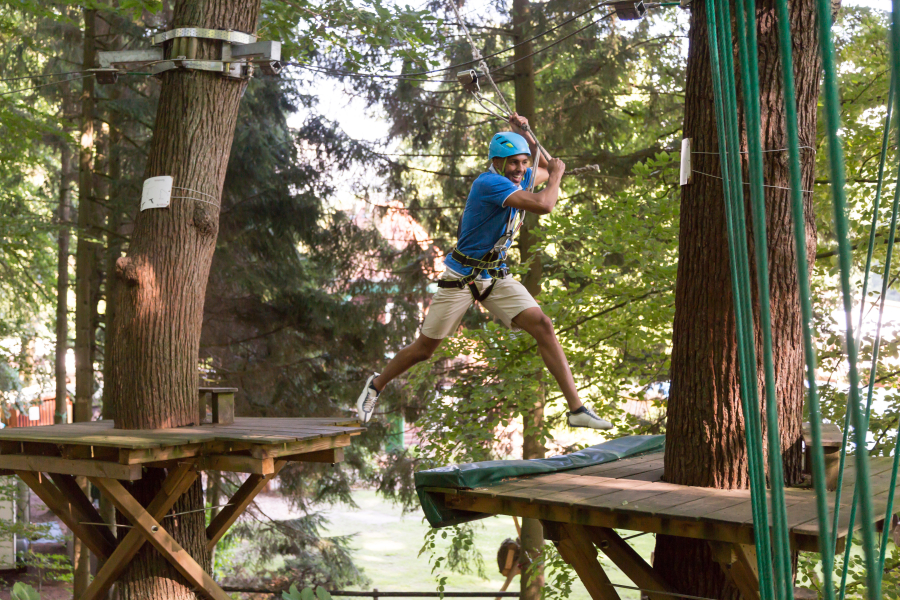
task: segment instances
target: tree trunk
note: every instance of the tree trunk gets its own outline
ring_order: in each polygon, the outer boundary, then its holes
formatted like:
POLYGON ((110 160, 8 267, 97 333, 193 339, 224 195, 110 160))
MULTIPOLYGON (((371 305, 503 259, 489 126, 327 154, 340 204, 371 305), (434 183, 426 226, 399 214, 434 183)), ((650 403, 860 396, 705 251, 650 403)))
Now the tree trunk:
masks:
MULTIPOLYGON (((73 422, 91 421, 94 380, 93 361, 94 324, 92 295, 93 282, 96 266, 96 248, 91 239, 95 222, 95 204, 92 194, 94 130, 94 80, 90 77, 82 80, 81 106, 82 114, 79 159, 79 175, 78 236, 76 255, 75 364, 76 372, 76 383, 73 422)), ((80 598, 89 585, 90 569, 89 553, 80 540, 74 539, 74 568, 73 593, 75 598, 80 598)), ((83 68, 90 68, 95 63, 95 10, 84 9, 83 68)), ((85 490, 88 483, 84 478, 79 478, 79 483, 85 490)))
MULTIPOLYGON (((520 591, 522 600, 540 600, 544 585, 544 574, 539 560, 544 544, 542 524, 537 519, 523 519, 521 529, 521 562, 520 591)), ((527 42, 515 48, 515 59, 523 59, 515 64, 515 111, 531 120, 536 112, 535 98, 534 65, 532 57, 523 58, 533 52, 533 43, 527 42)), ((519 238, 519 247, 522 263, 530 265, 522 283, 533 297, 540 293, 540 281, 542 273, 541 255, 535 244, 536 238, 533 232, 539 225, 538 216, 527 212, 519 238)), ((543 426, 545 385, 539 380, 538 400, 524 419, 523 459, 543 458, 547 452, 542 443, 541 433, 543 426)), ((520 43, 527 38, 527 28, 531 12, 529 0, 514 0, 512 15, 515 44, 520 43)), ((536 165, 539 159, 536 155, 533 160, 536 165)))
MULTIPOLYGON (((108 210, 106 248, 104 259, 105 306, 104 317, 105 332, 103 350, 103 373, 104 381, 109 381, 109 358, 115 339, 111 334, 112 324, 116 316, 118 278, 114 276, 117 259, 121 257, 124 237, 121 231, 122 212, 121 207, 121 199, 116 198, 116 185, 122 178, 122 163, 119 145, 122 140, 121 130, 122 120, 118 112, 111 112, 108 119, 109 125, 108 146, 108 173, 111 184, 108 188, 107 200, 108 210)), ((104 496, 100 497, 100 513, 104 522, 109 522, 112 535, 117 536, 117 512, 114 505, 104 496)), ((115 420, 112 401, 108 386, 104 386, 101 408, 101 419, 106 420, 115 420)), ((115 86, 110 93, 111 100, 119 100, 123 87, 115 86)), ((106 596, 111 600, 118 597, 114 586, 106 596)), ((102 567, 103 561, 98 565, 102 567)))
MULTIPOLYGON (((694 182, 682 188, 672 365, 665 458, 665 480, 679 484, 731 489, 748 487, 747 456, 739 387, 733 299, 729 268, 722 181, 698 173, 720 174, 720 157, 696 152, 718 152, 704 2, 693 3, 687 73, 684 136, 693 140, 694 182)), ((800 470, 800 434, 804 400, 802 335, 789 192, 781 189, 765 188, 774 359, 780 431, 786 482, 797 482, 800 470)), ((720 568, 712 561, 706 543, 658 535, 654 564, 680 593, 738 600, 739 592, 726 582, 720 568)), ((790 2, 800 144, 813 147, 815 141, 819 67, 815 7, 811 0, 790 2)), ((762 148, 769 150, 786 148, 781 71, 773 0, 757 2, 762 148)), ((789 186, 787 152, 764 153, 764 179, 767 186, 789 186)), ((811 194, 804 194, 809 265, 814 261, 816 235, 811 194)), ((801 151, 802 189, 812 189, 814 160, 813 151, 801 151)), ((762 353, 758 308, 754 308, 760 397, 764 397, 762 353)), ((739 95, 742 152, 747 150, 742 99, 739 95)), ((747 182, 747 155, 743 155, 744 181, 747 182)), ((758 304, 758 290, 753 286, 754 305, 758 304)), ((755 273, 751 243, 751 271, 755 273)))
MULTIPOLYGON (((183 426, 198 422, 198 354, 205 291, 218 228, 219 205, 239 104, 246 82, 203 71, 169 71, 163 74, 155 129, 145 176, 171 175, 174 180, 173 196, 190 196, 207 201, 173 198, 169 207, 138 212, 127 256, 117 260, 116 276, 123 278, 117 293, 117 311, 111 334, 115 339, 109 358, 110 390, 118 428, 137 429, 183 426)), ((122 600, 135 600, 195 598, 181 576, 147 544, 118 583, 122 600)), ((210 0, 204 3, 180 1, 175 6, 172 27, 198 27, 255 33, 260 0, 210 0)), ((206 547, 203 511, 182 516, 171 531, 176 540, 206 569, 211 565, 206 547)), ((164 473, 152 468, 131 488, 138 501, 147 502, 157 493, 164 473)), ((203 508, 202 486, 198 481, 174 507, 175 513, 203 508)), ((216 58, 219 42, 198 39, 196 59, 216 58)))
MULTIPOLYGON (((72 163, 72 150, 65 140, 60 146, 60 185, 58 219, 59 223, 56 320, 55 384, 56 396, 56 404, 54 422, 59 424, 68 422, 67 406, 66 357, 68 346, 68 298, 69 272, 70 212, 69 207, 73 174, 72 163)), ((63 98, 68 97, 68 85, 64 83, 63 98)), ((70 115, 70 110, 63 109, 67 119, 70 115)))

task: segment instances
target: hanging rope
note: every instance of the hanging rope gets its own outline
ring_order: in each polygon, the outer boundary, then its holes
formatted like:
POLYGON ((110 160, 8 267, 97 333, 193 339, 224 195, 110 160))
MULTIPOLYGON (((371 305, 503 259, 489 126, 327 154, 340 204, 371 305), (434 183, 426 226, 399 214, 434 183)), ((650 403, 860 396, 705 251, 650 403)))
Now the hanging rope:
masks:
MULTIPOLYGON (((822 575, 825 600, 834 600, 833 577, 835 548, 829 532, 827 495, 821 425, 822 418, 815 372, 817 361, 813 340, 812 326, 813 320, 807 254, 806 224, 801 186, 800 151, 796 97, 793 73, 792 44, 787 0, 776 0, 776 10, 779 46, 782 70, 783 92, 786 114, 786 127, 791 194, 791 206, 794 234, 794 243, 797 264, 798 289, 801 308, 803 343, 806 367, 807 389, 807 404, 810 416, 810 425, 813 442, 812 453, 812 477, 816 495, 820 553, 822 558, 822 575)), ((835 501, 835 514, 839 503, 835 501)))
POLYGON ((730 22, 727 1, 721 11, 717 10, 717 0, 706 0, 706 15, 715 109, 725 204, 729 259, 734 305, 742 411, 744 415, 753 520, 761 600, 774 600, 770 543, 768 537, 769 525, 765 502, 766 493, 760 425, 752 304, 749 294, 750 282, 744 214, 739 144, 730 22))
MULTIPOLYGON (((483 75, 495 92, 505 108, 507 119, 514 111, 510 107, 501 91, 491 76, 491 72, 477 47, 460 15, 458 8, 454 0, 450 0, 450 4, 469 44, 474 58, 473 62, 477 62, 478 67, 483 71, 483 75)), ((532 135, 539 152, 548 162, 551 158, 550 155, 541 145, 533 131, 527 124, 522 129, 532 135)), ((479 102, 483 97, 473 91, 473 94, 479 102)), ((501 108, 492 102, 491 103, 499 109, 501 108)))
MULTIPOLYGON (((848 400, 855 436, 856 474, 860 497, 867 590, 870 599, 880 598, 880 578, 876 576, 874 550, 875 544, 874 521, 866 440, 867 428, 860 404, 857 362, 857 348, 853 334, 852 309, 852 295, 849 278, 852 267, 845 194, 845 175, 841 140, 839 135, 841 106, 838 94, 833 42, 831 36, 831 0, 817 0, 818 25, 824 78, 823 89, 833 200, 835 234, 838 244, 841 288, 846 327, 846 343, 849 367, 849 396, 848 400)), ((893 69, 897 69, 900 62, 898 55, 898 13, 894 12, 892 34, 893 69)), ((894 11, 900 10, 899 1, 894 0, 894 11)))

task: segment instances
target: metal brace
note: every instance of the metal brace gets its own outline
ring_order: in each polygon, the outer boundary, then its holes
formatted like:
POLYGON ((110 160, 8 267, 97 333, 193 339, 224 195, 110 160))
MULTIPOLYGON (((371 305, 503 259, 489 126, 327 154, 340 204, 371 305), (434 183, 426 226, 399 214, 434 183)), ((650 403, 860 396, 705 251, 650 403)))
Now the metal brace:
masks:
POLYGON ((152 36, 151 40, 152 46, 158 46, 169 40, 176 38, 200 38, 217 40, 233 44, 250 44, 257 41, 257 37, 254 35, 231 30, 220 30, 201 28, 178 28, 157 34, 152 36))
POLYGON ((277 76, 281 69, 281 43, 276 41, 257 42, 257 37, 243 32, 197 28, 177 28, 152 36, 151 41, 154 47, 142 50, 98 52, 99 68, 91 69, 100 84, 116 83, 121 68, 132 67, 148 67, 152 74, 157 75, 169 70, 178 69, 202 70, 220 73, 227 77, 245 79, 252 76, 254 64, 258 66, 264 75, 277 76), (220 60, 196 60, 187 56, 195 53, 197 39, 210 39, 222 42, 220 60), (169 41, 169 58, 165 59, 165 51, 162 45, 169 41))
POLYGON ((621 20, 638 20, 643 18, 646 13, 646 8, 642 0, 635 2, 632 0, 625 0, 623 1, 612 2, 612 6, 616 12, 616 16, 621 20))

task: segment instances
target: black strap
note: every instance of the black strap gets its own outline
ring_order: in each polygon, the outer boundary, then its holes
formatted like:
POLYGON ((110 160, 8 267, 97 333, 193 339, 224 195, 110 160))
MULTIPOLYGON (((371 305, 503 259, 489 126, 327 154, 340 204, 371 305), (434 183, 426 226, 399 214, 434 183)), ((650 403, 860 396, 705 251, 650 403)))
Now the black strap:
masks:
POLYGON ((456 280, 440 280, 437 282, 439 288, 450 288, 461 289, 464 287, 468 286, 473 297, 474 301, 483 303, 489 296, 495 286, 497 279, 504 277, 502 276, 494 278, 490 286, 482 293, 480 293, 474 280, 468 280, 467 282, 468 277, 456 280))
POLYGON ((497 254, 493 250, 488 252, 480 259, 476 259, 466 255, 454 248, 451 253, 452 258, 461 264, 462 266, 485 270, 492 270, 499 269, 503 262, 497 254))

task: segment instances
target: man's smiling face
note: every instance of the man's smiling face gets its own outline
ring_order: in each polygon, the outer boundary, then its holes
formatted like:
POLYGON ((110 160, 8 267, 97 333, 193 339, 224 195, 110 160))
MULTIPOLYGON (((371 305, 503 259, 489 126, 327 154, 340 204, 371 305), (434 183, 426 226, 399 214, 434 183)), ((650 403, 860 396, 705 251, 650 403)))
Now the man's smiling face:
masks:
POLYGON ((526 154, 521 154, 503 158, 496 157, 492 159, 495 170, 500 173, 503 168, 502 174, 514 183, 520 185, 530 164, 530 156, 526 154))

